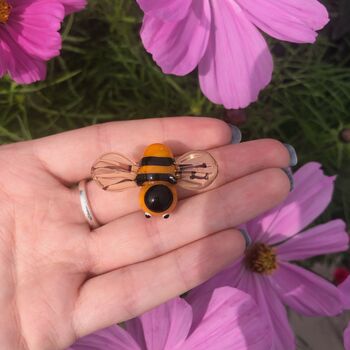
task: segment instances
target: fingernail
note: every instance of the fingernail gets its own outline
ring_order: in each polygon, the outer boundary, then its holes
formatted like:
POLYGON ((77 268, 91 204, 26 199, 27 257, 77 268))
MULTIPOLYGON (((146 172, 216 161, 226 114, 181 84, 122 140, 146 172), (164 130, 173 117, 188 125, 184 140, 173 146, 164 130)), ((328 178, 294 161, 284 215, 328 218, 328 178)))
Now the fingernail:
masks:
POLYGON ((246 243, 246 248, 247 250, 252 243, 252 240, 248 232, 244 229, 239 229, 239 230, 244 238, 246 243))
POLYGON ((297 154, 295 149, 292 145, 288 144, 285 143, 284 145, 288 151, 290 156, 290 166, 296 166, 298 162, 298 159, 297 154))
POLYGON ((286 176, 287 175, 290 182, 290 192, 294 190, 294 179, 292 171, 291 172, 290 168, 281 168, 281 170, 285 172, 286 176))
POLYGON ((242 139, 242 135, 240 129, 236 126, 232 124, 227 124, 230 126, 232 133, 231 145, 232 144, 238 144, 240 143, 242 139))

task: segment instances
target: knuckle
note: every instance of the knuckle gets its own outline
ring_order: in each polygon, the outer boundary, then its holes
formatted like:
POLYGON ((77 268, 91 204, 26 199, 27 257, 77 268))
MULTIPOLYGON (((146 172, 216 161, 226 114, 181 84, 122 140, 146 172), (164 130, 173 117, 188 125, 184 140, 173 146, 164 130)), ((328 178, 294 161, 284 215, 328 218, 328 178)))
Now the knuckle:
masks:
POLYGON ((189 290, 193 287, 188 277, 188 271, 187 266, 184 266, 183 262, 182 251, 180 250, 175 250, 173 254, 174 265, 175 265, 177 270, 178 276, 178 280, 181 281, 182 287, 181 289, 185 291, 189 290))
POLYGON ((121 283, 122 297, 123 303, 121 304, 123 309, 123 315, 122 320, 125 320, 133 318, 138 315, 143 311, 142 300, 140 293, 140 288, 138 288, 137 279, 134 275, 132 267, 125 267, 120 270, 121 276, 121 283), (129 293, 131 289, 134 293, 129 293))
POLYGON ((101 154, 109 151, 111 151, 112 147, 111 146, 111 138, 109 132, 109 128, 111 125, 111 123, 107 123, 103 124, 96 124, 92 126, 91 127, 93 131, 92 134, 95 135, 95 143, 101 154))
POLYGON ((100 243, 99 233, 96 231, 91 231, 88 237, 88 242, 86 252, 87 250, 87 268, 86 266, 87 271, 94 273, 98 273, 103 270, 102 260, 101 257, 103 257, 103 251, 101 247, 101 241, 100 243))
POLYGON ((152 253, 152 256, 155 257, 162 255, 166 250, 166 249, 163 244, 161 231, 159 227, 158 220, 147 220, 144 224, 144 228, 145 242, 149 242, 147 243, 150 244, 150 248, 152 253))

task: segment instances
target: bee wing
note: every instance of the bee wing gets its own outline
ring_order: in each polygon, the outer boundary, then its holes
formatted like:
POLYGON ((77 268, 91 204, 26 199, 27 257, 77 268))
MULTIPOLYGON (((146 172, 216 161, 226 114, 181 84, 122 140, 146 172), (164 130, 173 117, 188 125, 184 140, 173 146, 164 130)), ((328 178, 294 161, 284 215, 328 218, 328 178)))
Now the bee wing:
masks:
POLYGON ((109 153, 100 157, 93 165, 91 171, 92 178, 105 190, 114 191, 119 191, 131 187, 136 186, 135 180, 137 173, 138 165, 122 155, 115 153, 109 153))
POLYGON ((218 172, 218 168, 217 164, 215 160, 208 152, 202 151, 193 151, 176 158, 176 174, 178 185, 184 188, 194 190, 198 190, 204 188, 208 186, 214 181, 217 176, 218 172))

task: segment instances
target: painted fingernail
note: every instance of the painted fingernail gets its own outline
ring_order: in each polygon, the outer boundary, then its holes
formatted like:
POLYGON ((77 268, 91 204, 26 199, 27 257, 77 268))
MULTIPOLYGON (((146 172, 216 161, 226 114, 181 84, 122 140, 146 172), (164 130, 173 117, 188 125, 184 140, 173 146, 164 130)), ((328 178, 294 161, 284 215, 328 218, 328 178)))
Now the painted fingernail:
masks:
POLYGON ((288 151, 290 156, 290 166, 296 166, 298 162, 298 159, 297 154, 295 149, 292 145, 288 144, 285 143, 284 145, 288 151))
POLYGON ((240 129, 236 126, 232 124, 228 124, 230 127, 232 131, 232 135, 231 144, 238 144, 240 143, 242 139, 242 135, 240 129))
POLYGON ((290 192, 294 190, 294 179, 292 171, 291 172, 290 168, 281 168, 281 170, 285 172, 286 176, 287 175, 290 182, 290 192))
POLYGON ((248 232, 244 229, 239 229, 239 231, 240 231, 242 235, 245 240, 246 244, 246 248, 247 250, 252 243, 252 240, 248 232))

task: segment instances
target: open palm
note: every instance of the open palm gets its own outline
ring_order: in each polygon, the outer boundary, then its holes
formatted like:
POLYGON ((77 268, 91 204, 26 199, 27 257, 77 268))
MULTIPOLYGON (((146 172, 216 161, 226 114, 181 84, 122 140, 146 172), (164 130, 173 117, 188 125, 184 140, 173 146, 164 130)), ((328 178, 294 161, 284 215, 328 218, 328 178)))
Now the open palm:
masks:
POLYGON ((216 120, 204 118, 170 118, 102 124, 29 142, 0 146, 0 309, 0 349, 54 350, 66 348, 78 338, 99 329, 136 316, 199 284, 244 253, 245 241, 235 227, 275 205, 285 198, 290 186, 287 176, 279 169, 289 165, 289 154, 283 145, 273 140, 263 140, 231 145, 231 129, 225 124, 216 120), (144 147, 153 142, 166 142, 178 154, 197 149, 209 150, 219 164, 219 177, 209 188, 199 193, 180 191, 180 203, 170 219, 154 218, 146 220, 138 208, 137 188, 119 192, 106 192, 90 181, 88 187, 88 195, 94 212, 102 226, 91 231, 82 213, 76 183, 89 176, 92 163, 103 153, 116 151, 138 161, 144 147))

